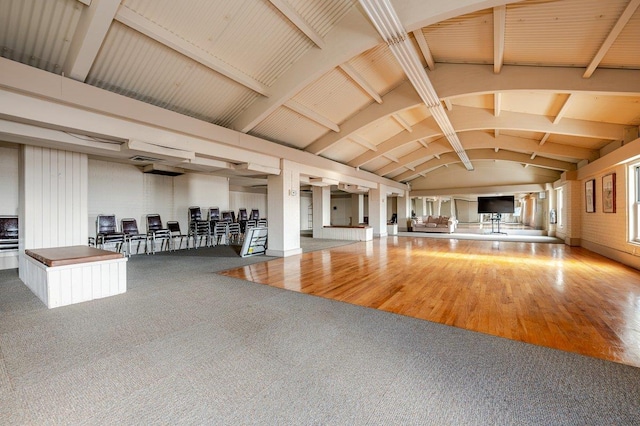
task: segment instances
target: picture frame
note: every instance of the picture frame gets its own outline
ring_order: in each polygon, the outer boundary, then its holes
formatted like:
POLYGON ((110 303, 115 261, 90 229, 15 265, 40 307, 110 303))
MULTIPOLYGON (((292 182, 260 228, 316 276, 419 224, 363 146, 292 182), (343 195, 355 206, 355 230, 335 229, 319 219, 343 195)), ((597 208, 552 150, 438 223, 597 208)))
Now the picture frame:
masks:
POLYGON ((616 213, 616 173, 611 173, 606 175, 602 179, 602 191, 603 213, 616 213))
POLYGON ((595 199, 595 179, 585 181, 585 189, 586 213, 594 213, 596 204, 595 199))

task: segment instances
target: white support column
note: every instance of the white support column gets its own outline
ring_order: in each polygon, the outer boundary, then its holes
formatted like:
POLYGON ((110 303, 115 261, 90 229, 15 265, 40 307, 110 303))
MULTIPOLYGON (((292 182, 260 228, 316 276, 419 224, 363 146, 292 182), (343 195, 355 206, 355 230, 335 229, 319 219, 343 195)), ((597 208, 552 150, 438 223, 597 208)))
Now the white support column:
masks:
POLYGON ((441 211, 442 199, 438 197, 435 202, 433 216, 439 216, 441 215, 441 211))
POLYGON ((385 186, 379 183, 378 188, 369 190, 369 224, 373 229, 373 237, 385 237, 388 235, 386 225, 386 201, 387 195, 385 186))
POLYGON ((323 232, 324 226, 329 226, 331 218, 331 193, 329 185, 324 187, 312 187, 313 205, 313 238, 323 238, 323 232))
POLYGON ((20 278, 23 279, 23 268, 25 266, 24 249, 59 247, 77 245, 88 245, 88 159, 86 154, 23 145, 20 149, 19 166, 19 270, 20 278))
POLYGON ((268 244, 267 255, 285 257, 302 253, 300 246, 300 200, 299 196, 300 180, 299 171, 296 164, 287 160, 281 160, 281 175, 269 175, 268 180, 268 244))
POLYGON ((409 191, 404 191, 404 195, 400 197, 397 197, 397 205, 398 227, 398 231, 407 231, 409 221, 411 217, 411 205, 410 201, 409 191))
POLYGON ((352 194, 351 212, 352 220, 351 226, 355 226, 364 222, 364 195, 360 194, 352 194))

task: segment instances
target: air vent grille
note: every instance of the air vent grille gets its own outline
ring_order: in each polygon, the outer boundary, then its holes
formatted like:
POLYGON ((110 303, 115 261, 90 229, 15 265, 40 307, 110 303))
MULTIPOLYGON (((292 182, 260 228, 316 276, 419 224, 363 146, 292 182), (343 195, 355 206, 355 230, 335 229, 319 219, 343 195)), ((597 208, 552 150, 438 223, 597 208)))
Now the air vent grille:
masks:
POLYGON ((138 155, 128 158, 132 161, 141 162, 154 162, 161 161, 161 159, 150 157, 139 155, 138 155))

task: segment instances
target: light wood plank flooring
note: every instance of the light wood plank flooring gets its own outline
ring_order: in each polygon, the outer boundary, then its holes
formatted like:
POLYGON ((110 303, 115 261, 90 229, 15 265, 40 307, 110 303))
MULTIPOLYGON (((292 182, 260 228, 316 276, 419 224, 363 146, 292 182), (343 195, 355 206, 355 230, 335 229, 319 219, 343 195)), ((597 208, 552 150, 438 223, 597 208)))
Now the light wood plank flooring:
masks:
POLYGON ((388 237, 256 264, 223 272, 223 274, 255 282, 490 334, 640 367, 640 271, 622 265, 582 248, 556 244, 416 238, 410 237, 388 237))

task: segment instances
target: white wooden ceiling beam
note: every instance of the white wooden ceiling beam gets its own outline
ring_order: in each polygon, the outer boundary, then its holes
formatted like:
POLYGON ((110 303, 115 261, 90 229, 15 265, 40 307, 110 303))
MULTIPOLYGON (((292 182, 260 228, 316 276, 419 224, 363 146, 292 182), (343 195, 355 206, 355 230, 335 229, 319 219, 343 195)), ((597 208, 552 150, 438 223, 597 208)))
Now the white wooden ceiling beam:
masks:
POLYGON ((348 63, 344 63, 339 66, 354 82, 372 98, 379 104, 383 103, 381 96, 369 82, 348 63))
POLYGON ((82 2, 89 7, 84 7, 81 14, 62 69, 64 75, 78 81, 84 82, 92 66, 120 5, 120 0, 95 0, 87 2, 82 2))
MULTIPOLYGON (((539 157, 533 160, 526 154, 507 151, 494 152, 492 149, 481 149, 467 152, 471 161, 486 160, 498 160, 514 162, 539 167, 562 171, 572 171, 578 169, 574 163, 539 157)), ((421 173, 427 173, 447 164, 452 164, 462 162, 455 153, 442 154, 440 159, 432 159, 416 166, 414 171, 407 171, 396 176, 393 179, 400 182, 410 180, 421 173)))
MULTIPOLYGON (((614 140, 622 140, 626 127, 624 125, 566 118, 562 120, 557 124, 553 124, 546 116, 531 114, 503 111, 499 117, 495 117, 491 111, 486 109, 460 106, 448 114, 454 127, 462 138, 465 132, 484 129, 492 129, 515 130, 569 135, 614 140)), ((402 132, 378 144, 378 152, 366 152, 351 160, 348 164, 354 167, 363 165, 383 155, 407 144, 413 143, 422 138, 428 138, 441 136, 442 132, 432 118, 430 117, 413 126, 413 133, 402 132)))
POLYGON ((369 150, 373 151, 377 151, 377 146, 373 144, 360 135, 354 134, 350 135, 349 139, 358 144, 369 150))
POLYGON ((494 73, 497 74, 501 71, 504 61, 505 38, 506 22, 506 6, 503 5, 493 8, 494 38, 494 73))
POLYGON ((551 134, 552 133, 547 132, 540 141, 539 144, 540 145, 542 146, 543 145, 546 143, 551 134))
MULTIPOLYGON (((457 64, 439 64, 438 69, 429 75, 436 90, 445 99, 477 93, 502 92, 517 90, 570 93, 575 92, 614 93, 618 95, 640 96, 640 70, 628 70, 602 69, 588 80, 581 77, 581 71, 575 68, 561 67, 504 66, 500 74, 496 75, 485 65, 457 64)), ((339 134, 330 132, 309 145, 305 150, 318 155, 352 133, 356 132, 380 119, 385 119, 390 115, 398 111, 414 108, 423 103, 408 80, 384 95, 382 104, 372 103, 340 124, 342 130, 339 134)))
POLYGON ((630 0, 627 6, 606 38, 598 51, 586 69, 585 73, 583 74, 583 78, 590 78, 616 39, 633 15, 640 4, 640 0, 630 0))
POLYGON ((321 35, 313 28, 309 25, 303 17, 284 0, 269 0, 271 4, 277 8, 283 15, 320 49, 325 48, 325 43, 321 35))
MULTIPOLYGON (((592 161, 599 157, 598 150, 574 147, 552 143, 540 147, 537 140, 504 135, 495 140, 489 133, 479 131, 472 131, 460 133, 460 138, 467 150, 492 149, 497 153, 502 150, 520 152, 529 155, 534 152, 536 156, 544 155, 592 161)), ((408 164, 414 164, 422 159, 433 156, 437 158, 453 151, 444 139, 430 143, 428 148, 420 148, 399 158, 400 162, 387 165, 374 172, 386 175, 408 164)))
POLYGON ((444 101, 445 106, 449 112, 450 111, 453 110, 453 106, 452 102, 449 98, 445 98, 444 101))
POLYGON ((125 6, 121 6, 118 10, 115 19, 127 26, 184 55, 196 61, 210 69, 264 96, 268 96, 268 87, 262 83, 241 72, 223 61, 190 43, 155 23, 134 12, 125 6))
POLYGON ((553 121, 553 124, 558 124, 563 117, 566 113, 570 105, 571 97, 572 99, 572 94, 568 94, 565 99, 563 104, 553 121))
POLYGON ((498 117, 500 115, 501 109, 501 102, 502 94, 501 92, 497 92, 495 93, 494 94, 494 116, 498 117))
POLYGON ((412 132, 413 130, 412 126, 403 118, 399 115, 397 114, 393 114, 392 116, 395 121, 399 124, 408 132, 412 132))
POLYGON ((431 70, 435 70, 435 63, 431 52, 427 42, 421 29, 413 31, 413 34, 418 44, 420 50, 426 62, 427 66, 431 70))
POLYGON ((389 154, 384 154, 384 157, 391 161, 395 163, 399 163, 401 161, 398 158, 389 154))
POLYGON ((313 121, 335 132, 339 132, 341 130, 337 124, 326 117, 314 111, 307 107, 292 99, 283 104, 288 108, 313 121))

